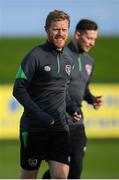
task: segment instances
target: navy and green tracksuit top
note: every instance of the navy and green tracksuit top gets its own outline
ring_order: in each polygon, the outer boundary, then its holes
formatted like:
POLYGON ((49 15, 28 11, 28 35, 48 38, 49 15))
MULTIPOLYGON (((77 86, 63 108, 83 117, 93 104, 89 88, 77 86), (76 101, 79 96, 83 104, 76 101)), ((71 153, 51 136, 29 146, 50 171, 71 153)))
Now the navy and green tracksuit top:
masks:
MULTIPOLYGON (((77 112, 81 112, 82 114, 81 108, 83 99, 87 101, 88 103, 92 104, 94 97, 91 93, 89 89, 89 84, 92 78, 92 75, 94 66, 94 62, 92 58, 86 53, 83 50, 79 49, 77 50, 74 46, 72 42, 71 41, 68 45, 68 47, 72 53, 74 64, 74 68, 71 74, 71 79, 68 90, 71 98, 77 108, 77 112)), ((81 119, 78 123, 82 124, 83 122, 81 119)), ((73 123, 71 120, 70 123, 72 122, 73 123)), ((83 117, 83 114, 82 115, 83 117)))
POLYGON ((48 43, 38 46, 31 50, 26 56, 23 60, 19 69, 14 83, 13 92, 14 97, 23 105, 24 109, 23 115, 22 115, 20 123, 20 128, 24 130, 31 131, 37 131, 40 129, 51 129, 60 130, 67 129, 66 113, 65 92, 67 83, 70 79, 70 75, 72 67, 73 60, 67 47, 64 47, 62 51, 57 51, 53 45, 48 43))

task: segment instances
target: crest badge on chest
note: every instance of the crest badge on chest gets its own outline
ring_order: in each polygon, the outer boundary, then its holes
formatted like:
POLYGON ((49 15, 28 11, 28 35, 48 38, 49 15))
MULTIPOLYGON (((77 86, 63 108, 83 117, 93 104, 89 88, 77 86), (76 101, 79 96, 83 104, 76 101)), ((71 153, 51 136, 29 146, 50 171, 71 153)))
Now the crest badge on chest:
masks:
POLYGON ((68 75, 69 77, 71 73, 71 65, 65 65, 65 70, 68 75))
POLYGON ((88 64, 86 64, 85 67, 85 69, 88 75, 90 75, 92 71, 92 65, 88 64))

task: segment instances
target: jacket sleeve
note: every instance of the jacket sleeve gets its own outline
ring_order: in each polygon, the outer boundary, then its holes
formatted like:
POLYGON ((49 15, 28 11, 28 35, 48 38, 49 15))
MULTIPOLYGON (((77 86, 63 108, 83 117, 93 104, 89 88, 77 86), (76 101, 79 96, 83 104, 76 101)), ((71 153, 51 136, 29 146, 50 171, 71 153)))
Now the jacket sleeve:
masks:
POLYGON ((89 77, 89 79, 86 85, 84 96, 84 98, 82 98, 90 104, 94 104, 93 103, 95 97, 91 92, 89 86, 90 82, 91 82, 94 69, 94 63, 93 66, 92 71, 89 77))
POLYGON ((37 68, 37 62, 35 58, 30 54, 31 55, 27 55, 24 60, 23 60, 16 76, 16 79, 14 83, 13 90, 13 95, 19 102, 27 111, 28 112, 33 115, 34 119, 36 118, 42 121, 46 124, 50 124, 53 120, 51 116, 43 111, 31 98, 28 92, 28 88, 31 81, 37 68))
POLYGON ((76 111, 78 114, 80 114, 81 110, 81 106, 79 106, 77 107, 76 103, 72 100, 70 94, 68 90, 68 87, 66 90, 66 98, 65 96, 66 100, 66 112, 71 116, 73 116, 76 111))
POLYGON ((87 87, 85 91, 84 100, 88 102, 89 104, 93 104, 95 96, 93 96, 93 95, 90 91, 89 87, 87 87))
POLYGON ((66 111, 69 115, 73 116, 76 111, 75 112, 75 107, 72 100, 71 99, 71 98, 69 94, 68 89, 66 89, 66 97, 65 95, 66 103, 66 111))

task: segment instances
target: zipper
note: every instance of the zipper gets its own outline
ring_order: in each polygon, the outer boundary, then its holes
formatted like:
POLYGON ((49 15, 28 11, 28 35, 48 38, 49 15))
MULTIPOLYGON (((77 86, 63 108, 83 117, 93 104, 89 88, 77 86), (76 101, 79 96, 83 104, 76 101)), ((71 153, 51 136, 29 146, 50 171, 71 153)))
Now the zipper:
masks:
POLYGON ((80 72, 82 71, 82 67, 81 58, 79 54, 77 61, 78 61, 78 68, 80 72))
POLYGON ((57 56, 57 73, 60 74, 60 68, 61 70, 60 65, 60 53, 58 53, 57 56))

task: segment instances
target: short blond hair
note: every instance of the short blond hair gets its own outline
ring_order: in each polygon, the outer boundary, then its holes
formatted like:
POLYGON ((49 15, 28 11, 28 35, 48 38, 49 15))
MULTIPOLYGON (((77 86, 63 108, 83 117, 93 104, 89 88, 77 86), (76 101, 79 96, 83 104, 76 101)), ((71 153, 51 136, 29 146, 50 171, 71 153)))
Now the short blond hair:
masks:
POLYGON ((47 17, 46 19, 45 26, 47 29, 50 27, 52 21, 56 21, 67 20, 68 22, 68 29, 70 26, 70 18, 68 14, 63 11, 57 10, 53 10, 55 11, 50 12, 47 17))

